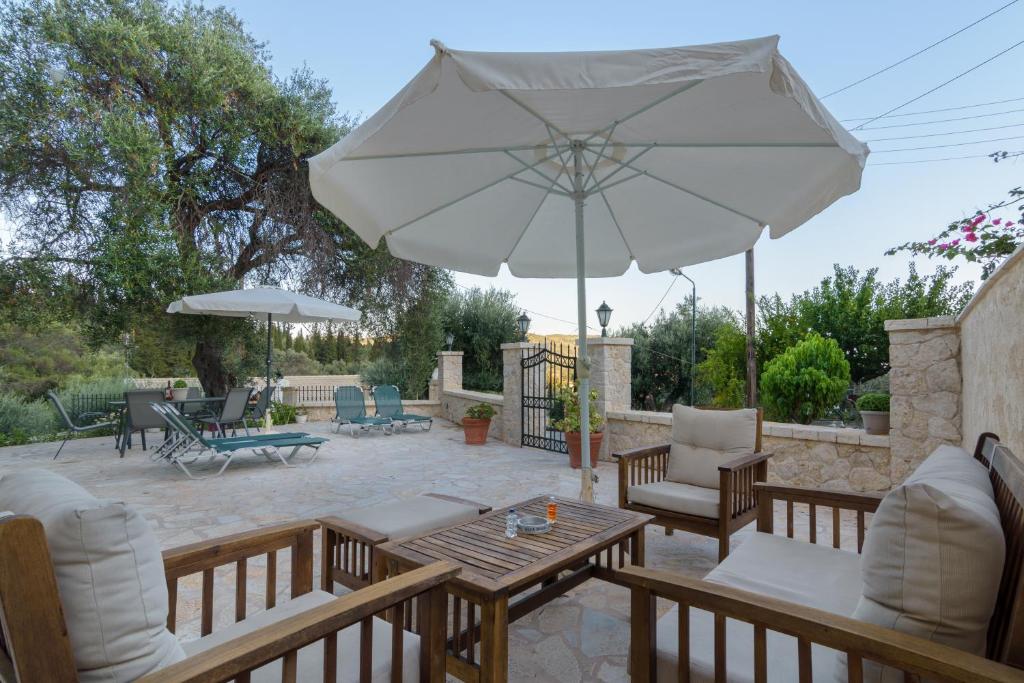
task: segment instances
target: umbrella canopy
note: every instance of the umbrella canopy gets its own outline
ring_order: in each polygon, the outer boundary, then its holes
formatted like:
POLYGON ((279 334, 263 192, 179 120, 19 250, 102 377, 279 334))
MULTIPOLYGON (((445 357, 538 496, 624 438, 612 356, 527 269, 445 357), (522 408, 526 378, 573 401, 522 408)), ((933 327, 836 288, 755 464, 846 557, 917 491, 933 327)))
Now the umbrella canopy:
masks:
MULTIPOLYGON (((435 55, 419 74, 377 113, 331 148, 310 160, 310 181, 314 196, 372 246, 385 239, 391 252, 398 257, 477 274, 496 275, 504 262, 517 277, 577 277, 581 392, 587 387, 585 276, 620 276, 634 260, 643 272, 654 272, 738 254, 752 247, 766 226, 777 239, 842 197, 857 190, 868 151, 828 112, 777 49, 778 36, 757 39, 692 47, 610 52, 556 53, 486 53, 451 50, 434 40, 435 55)), ((584 497, 590 478, 584 415, 584 497)))
MULTIPOLYGON (((355 309, 294 292, 272 287, 261 287, 250 289, 234 290, 189 296, 173 302, 167 307, 167 313, 176 313, 233 317, 266 316, 267 322, 266 391, 271 389, 272 349, 271 322, 303 323, 318 322, 353 322, 361 320, 361 312, 355 309)), ((268 428, 270 423, 269 410, 266 416, 268 428)))

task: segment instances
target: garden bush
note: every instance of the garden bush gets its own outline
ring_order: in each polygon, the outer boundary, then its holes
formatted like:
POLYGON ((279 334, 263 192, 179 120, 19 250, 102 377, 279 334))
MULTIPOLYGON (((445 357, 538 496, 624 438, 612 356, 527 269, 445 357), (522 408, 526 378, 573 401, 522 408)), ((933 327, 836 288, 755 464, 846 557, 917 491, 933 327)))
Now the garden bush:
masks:
POLYGON ((44 400, 29 401, 16 394, 3 392, 0 396, 0 445, 15 445, 46 438, 53 435, 57 430, 56 415, 51 406, 44 400))
POLYGON ((296 406, 274 401, 272 401, 271 408, 272 421, 273 425, 286 425, 295 422, 295 417, 298 410, 296 406))
POLYGON ((889 394, 878 392, 874 392, 861 395, 856 402, 856 407, 858 411, 890 412, 890 398, 889 394))
POLYGON ((761 377, 761 391, 762 401, 770 419, 808 424, 824 415, 844 398, 850 382, 850 365, 835 339, 821 337, 812 331, 801 341, 787 349, 767 363, 761 377))
POLYGON ((472 419, 489 420, 495 416, 496 412, 492 405, 485 403, 480 403, 470 407, 466 411, 465 416, 472 419))
POLYGON ((398 363, 386 357, 382 357, 368 363, 362 368, 360 373, 362 382, 367 385, 371 386, 384 385, 401 385, 402 371, 398 363))

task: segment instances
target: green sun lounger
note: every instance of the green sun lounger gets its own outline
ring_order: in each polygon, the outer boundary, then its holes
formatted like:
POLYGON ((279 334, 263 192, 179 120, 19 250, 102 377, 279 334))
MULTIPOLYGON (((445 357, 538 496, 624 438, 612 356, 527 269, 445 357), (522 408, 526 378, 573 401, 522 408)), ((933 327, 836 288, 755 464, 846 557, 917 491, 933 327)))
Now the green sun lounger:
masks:
POLYGON ((213 476, 221 475, 230 463, 237 451, 249 450, 264 457, 269 461, 277 460, 287 467, 291 466, 289 461, 303 447, 313 448, 314 452, 307 465, 316 459, 320 446, 328 440, 302 433, 267 434, 219 438, 206 438, 191 425, 173 406, 154 404, 154 408, 165 420, 176 436, 155 458, 165 459, 180 469, 190 478, 196 479, 187 466, 206 454, 211 462, 218 456, 225 456, 225 462, 213 476), (286 456, 281 453, 281 449, 291 449, 286 456))
POLYGON ((376 406, 376 415, 380 417, 390 419, 394 424, 405 428, 412 424, 420 425, 424 431, 428 431, 432 425, 432 417, 420 415, 405 412, 403 407, 398 388, 394 385, 379 385, 373 387, 372 392, 376 406))
POLYGON ((379 429, 386 434, 393 433, 394 425, 392 419, 385 417, 370 417, 366 415, 366 409, 363 391, 358 386, 341 386, 336 389, 334 395, 336 410, 336 414, 332 421, 337 423, 336 432, 340 432, 342 426, 347 425, 351 436, 355 437, 359 431, 368 431, 372 429, 379 429))

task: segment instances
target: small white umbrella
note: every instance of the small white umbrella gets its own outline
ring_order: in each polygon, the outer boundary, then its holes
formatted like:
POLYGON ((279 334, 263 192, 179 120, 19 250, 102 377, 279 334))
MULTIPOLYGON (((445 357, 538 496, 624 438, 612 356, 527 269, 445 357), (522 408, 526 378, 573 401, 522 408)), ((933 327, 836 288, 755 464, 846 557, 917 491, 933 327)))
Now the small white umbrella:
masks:
POLYGON ((271 287, 261 287, 249 289, 234 290, 189 296, 173 302, 167 308, 168 313, 176 313, 233 317, 266 316, 267 324, 266 391, 271 389, 272 346, 271 325, 272 321, 295 323, 328 322, 354 322, 360 320, 362 314, 358 310, 298 293, 271 287))
MULTIPOLYGON (((505 262, 512 274, 525 277, 573 277, 577 278, 580 392, 589 394, 586 323, 585 277, 621 275, 634 260, 643 272, 654 272, 737 254, 751 248, 767 225, 774 239, 791 231, 841 197, 858 190, 868 149, 838 124, 778 51, 775 37, 681 48, 606 52, 556 53, 488 53, 451 50, 434 40, 435 55, 419 74, 377 113, 335 145, 310 160, 310 181, 314 196, 372 246, 385 239, 393 255, 424 263, 493 277, 505 262)), ((586 399, 582 402, 583 498, 592 498, 586 399)))

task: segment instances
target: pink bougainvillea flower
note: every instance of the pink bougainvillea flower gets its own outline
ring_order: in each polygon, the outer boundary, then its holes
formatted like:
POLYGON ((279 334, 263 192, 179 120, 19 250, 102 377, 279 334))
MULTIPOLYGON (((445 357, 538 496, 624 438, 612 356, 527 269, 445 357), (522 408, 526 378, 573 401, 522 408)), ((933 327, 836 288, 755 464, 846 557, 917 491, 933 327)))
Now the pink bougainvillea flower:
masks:
POLYGON ((960 244, 961 240, 959 239, 955 239, 949 244, 952 246, 956 246, 960 244))
POLYGON ((943 243, 938 245, 938 249, 941 251, 948 249, 949 245, 948 243, 943 243))
POLYGON ((961 231, 966 233, 970 233, 974 231, 976 226, 973 224, 968 224, 961 228, 961 231))
POLYGON ((1001 218, 997 218, 992 221, 993 226, 994 225, 998 225, 997 226, 1001 224, 1002 220, 1001 218))
POLYGON ((1015 223, 1012 221, 1007 221, 1004 226, 1007 230, 1015 226, 1015 223))
POLYGON ((967 235, 965 239, 969 242, 975 242, 979 239, 977 235, 976 234, 972 232, 967 235))
POLYGON ((930 239, 928 242, 929 245, 933 245, 933 246, 937 243, 937 239, 930 239))

